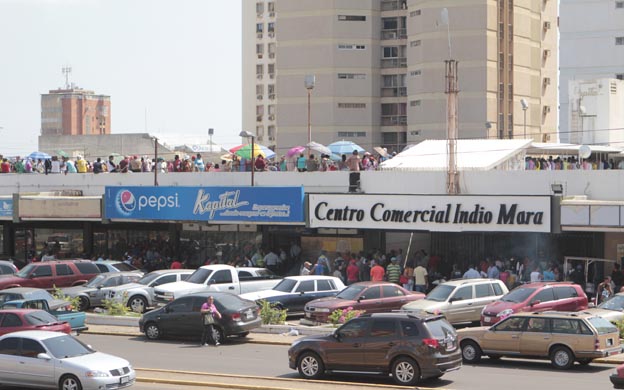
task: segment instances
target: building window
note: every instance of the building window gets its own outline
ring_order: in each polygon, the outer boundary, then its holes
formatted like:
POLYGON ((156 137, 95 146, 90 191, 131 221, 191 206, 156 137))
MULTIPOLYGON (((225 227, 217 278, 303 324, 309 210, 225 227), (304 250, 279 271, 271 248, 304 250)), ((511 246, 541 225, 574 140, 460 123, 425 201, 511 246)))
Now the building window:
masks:
POLYGON ((263 31, 263 23, 257 23, 256 28, 256 32, 258 33, 262 33, 263 31))
POLYGON ((366 16, 356 15, 338 15, 338 20, 341 21, 366 21, 366 16))
POLYGON ((421 70, 413 70, 415 71, 410 71, 410 76, 417 76, 421 75, 421 70))
POLYGON ((352 73, 338 73, 338 79, 366 79, 366 74, 352 73))
POLYGON ((421 45, 421 40, 414 40, 416 41, 411 41, 410 44, 411 47, 417 47, 421 45))
POLYGON ((260 84, 259 84, 257 85, 256 86, 256 94, 259 95, 260 95, 260 99, 262 99, 262 97, 264 90, 264 85, 260 84))
POLYGON ((616 73, 615 78, 619 80, 624 80, 624 73, 619 73, 621 74, 617 74, 616 73))
POLYGON ((421 106, 421 100, 412 100, 414 101, 410 101, 410 106, 415 107, 421 106))
POLYGON ((345 109, 365 109, 366 107, 366 103, 338 103, 338 108, 345 109))
POLYGON ((257 66, 256 64, 256 74, 258 75, 262 75, 264 72, 264 66, 262 64, 258 64, 257 66))
POLYGON ((618 45, 624 45, 624 36, 620 37, 616 37, 615 40, 615 44, 618 45))
POLYGON ((256 3, 256 11, 258 15, 262 15, 264 11, 264 3, 260 2, 256 3))
POLYGON ((393 47, 383 47, 383 58, 398 58, 398 54, 399 48, 395 46, 391 46, 393 47))
POLYGON ((268 5, 268 11, 270 12, 274 12, 275 10, 274 2, 270 2, 266 5, 268 5))
POLYGON ((410 17, 420 16, 421 14, 421 10, 415 10, 410 12, 410 17))
POLYGON ((615 1, 615 8, 618 9, 624 9, 624 1, 615 1))
POLYGON ((270 33, 275 31, 275 24, 274 22, 270 22, 269 24, 268 22, 268 27, 267 31, 270 33))
POLYGON ((263 58, 261 56, 264 52, 264 44, 257 44, 256 47, 256 51, 259 56, 259 58, 263 58))
POLYGON ((339 132, 338 131, 337 136, 341 138, 345 138, 352 137, 350 138, 357 137, 366 137, 366 132, 339 132))
POLYGON ((366 46, 365 45, 353 44, 338 44, 338 49, 341 50, 365 50, 366 48, 366 46))

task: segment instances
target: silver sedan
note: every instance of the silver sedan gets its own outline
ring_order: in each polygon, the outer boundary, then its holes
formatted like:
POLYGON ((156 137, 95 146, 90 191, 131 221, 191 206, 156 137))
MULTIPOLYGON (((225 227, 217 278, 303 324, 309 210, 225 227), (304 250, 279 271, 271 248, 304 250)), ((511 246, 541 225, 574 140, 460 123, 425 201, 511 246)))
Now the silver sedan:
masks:
POLYGON ((129 362, 121 358, 98 352, 71 336, 62 333, 45 331, 22 331, 8 334, 0 337, 0 376, 2 380, 2 385, 65 390, 78 390, 119 389, 128 387, 134 384, 136 375, 129 362))

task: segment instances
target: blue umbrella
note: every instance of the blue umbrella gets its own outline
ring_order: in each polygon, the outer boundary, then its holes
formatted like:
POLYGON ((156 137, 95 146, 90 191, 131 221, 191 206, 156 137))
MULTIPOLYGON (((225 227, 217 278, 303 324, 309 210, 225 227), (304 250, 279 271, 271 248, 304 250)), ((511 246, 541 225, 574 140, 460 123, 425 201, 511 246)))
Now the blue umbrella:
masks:
POLYGON ((363 148, 351 141, 341 140, 343 141, 337 141, 327 146, 333 153, 338 155, 347 154, 352 154, 355 149, 359 152, 364 152, 365 150, 363 148))
POLYGON ((44 160, 49 159, 52 157, 48 154, 43 152, 37 151, 36 151, 27 156, 27 158, 29 158, 32 160, 44 160))

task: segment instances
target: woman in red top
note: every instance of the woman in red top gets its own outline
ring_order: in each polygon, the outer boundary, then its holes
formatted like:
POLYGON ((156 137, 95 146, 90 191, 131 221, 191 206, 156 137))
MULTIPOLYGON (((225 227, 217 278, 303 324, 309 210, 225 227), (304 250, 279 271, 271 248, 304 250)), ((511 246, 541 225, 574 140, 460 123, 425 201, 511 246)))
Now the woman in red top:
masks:
POLYGON ((356 264, 356 260, 352 259, 349 264, 346 271, 347 277, 347 285, 349 285, 355 283, 359 281, 359 268, 356 264))

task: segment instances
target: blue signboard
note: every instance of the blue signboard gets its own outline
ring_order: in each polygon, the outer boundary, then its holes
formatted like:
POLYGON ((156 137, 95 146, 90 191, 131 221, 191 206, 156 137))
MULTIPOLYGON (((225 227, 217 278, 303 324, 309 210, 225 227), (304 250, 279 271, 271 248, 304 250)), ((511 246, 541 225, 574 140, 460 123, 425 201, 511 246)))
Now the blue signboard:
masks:
POLYGON ((13 199, 0 199, 0 218, 5 219, 12 219, 13 217, 13 199))
POLYGON ((303 201, 304 192, 302 187, 105 187, 105 219, 116 219, 182 221, 200 221, 234 223, 304 223, 303 201))

